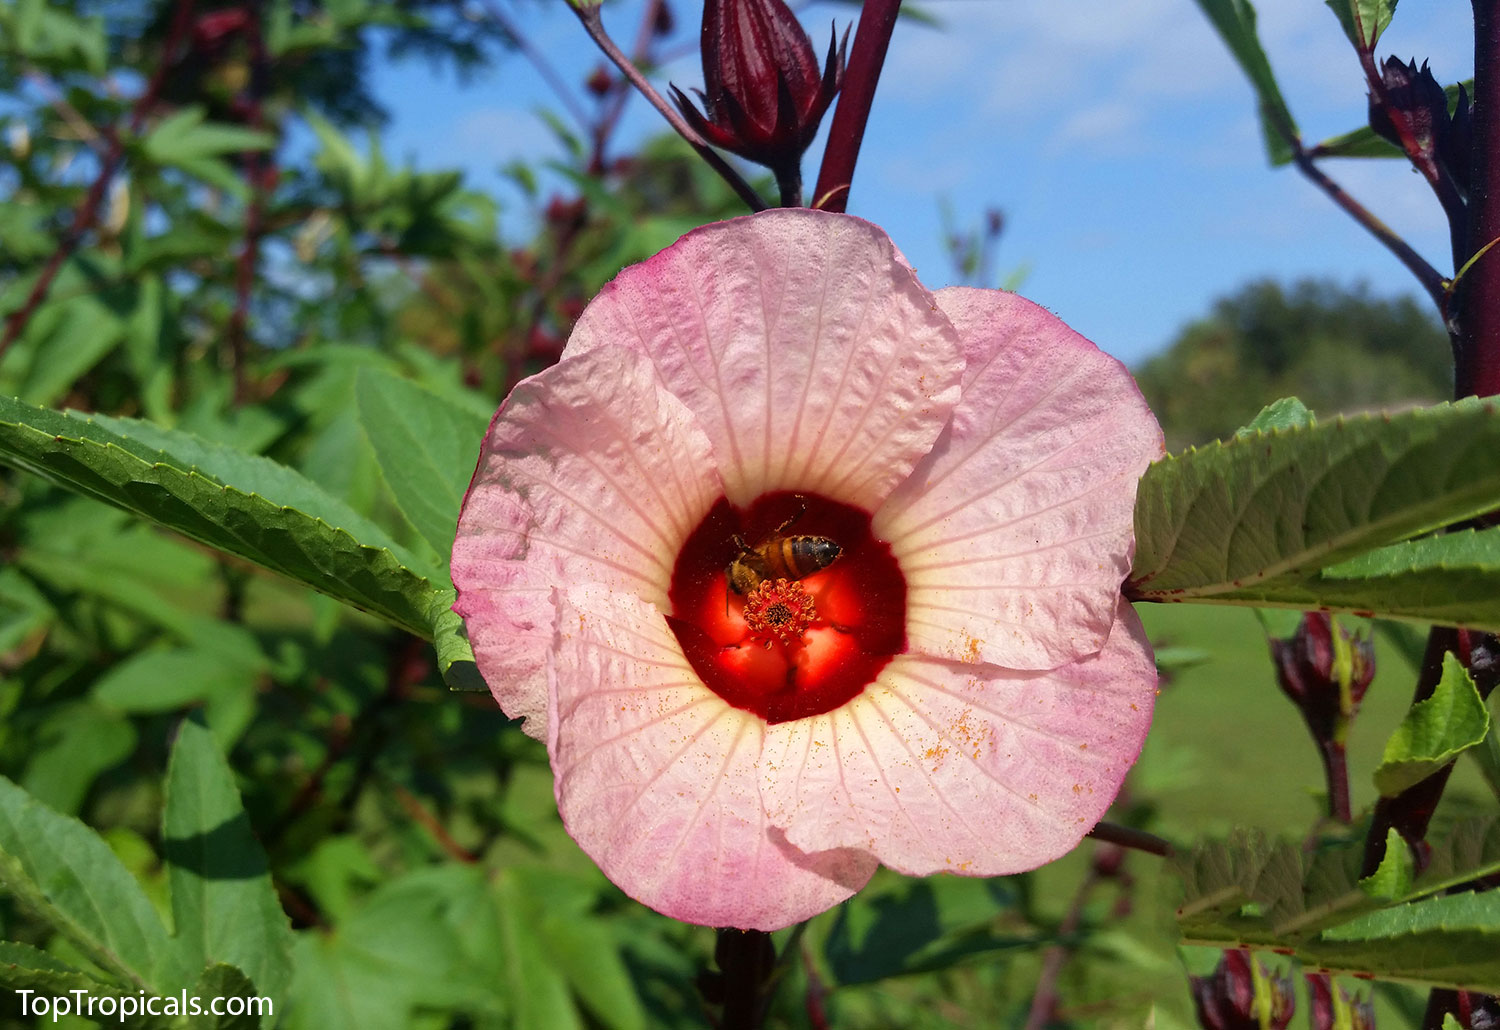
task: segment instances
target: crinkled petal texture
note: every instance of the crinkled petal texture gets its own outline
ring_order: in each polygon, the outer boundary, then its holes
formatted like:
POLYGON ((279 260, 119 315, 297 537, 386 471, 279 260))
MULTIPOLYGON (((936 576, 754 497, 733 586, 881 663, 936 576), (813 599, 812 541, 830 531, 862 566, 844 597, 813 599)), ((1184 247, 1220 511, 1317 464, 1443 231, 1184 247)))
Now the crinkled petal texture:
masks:
POLYGON ((707 441, 681 403, 660 385, 648 361, 629 349, 611 348, 569 359, 517 385, 492 422, 460 518, 450 567, 459 598, 454 608, 464 617, 479 670, 507 715, 526 719, 526 732, 543 739, 547 706, 546 662, 553 644, 556 613, 551 594, 556 585, 592 583, 623 589, 665 609, 672 568, 683 541, 722 492, 707 441))
POLYGON ((941 438, 875 516, 874 531, 891 545, 908 583, 907 627, 912 650, 955 660, 1029 670, 1051 669, 1099 651, 1109 634, 1133 548, 1133 511, 1137 482, 1149 463, 1164 453, 1162 433, 1127 369, 1038 305, 1001 291, 954 288, 936 294, 943 311, 959 330, 967 360, 962 395, 941 438))
POLYGON ((557 801, 568 831, 621 889, 664 914, 695 923, 771 931, 810 917, 849 897, 872 876, 877 863, 870 851, 850 848, 794 848, 768 816, 760 793, 759 772, 766 725, 757 715, 732 707, 704 686, 690 666, 660 611, 635 597, 594 588, 576 588, 558 599, 558 642, 551 661, 552 707, 548 722, 557 801))
POLYGON ((565 357, 605 347, 627 347, 649 356, 666 388, 690 408, 710 440, 729 501, 743 507, 763 493, 784 489, 814 492, 874 511, 932 447, 958 399, 964 359, 953 327, 881 230, 859 219, 806 209, 784 209, 703 227, 651 259, 622 272, 585 311, 568 342, 565 357))
POLYGON ((990 876, 1032 869, 1071 850, 1105 813, 1142 746, 1153 708, 1156 678, 1153 656, 1138 619, 1125 601, 1117 600, 1117 619, 1100 653, 1051 671, 1019 672, 983 665, 966 665, 915 654, 899 655, 857 700, 825 715, 769 727, 761 770, 762 792, 770 819, 794 846, 814 853, 842 848, 864 849, 901 872, 919 876, 941 871, 990 876))
MULTIPOLYGON (((1039 307, 995 290, 926 291, 880 229, 842 214, 784 209, 705 227, 614 280, 585 311, 559 364, 517 387, 492 424, 460 521, 451 568, 476 658, 502 707, 548 741, 560 811, 571 834, 617 885, 658 910, 689 922, 771 930, 802 920, 850 896, 881 861, 907 873, 1001 874, 1032 868, 1069 850, 1103 815, 1143 743, 1157 683, 1149 644, 1118 588, 1129 567, 1136 480, 1162 448, 1160 431, 1125 370, 1039 307), (825 713, 775 724, 729 703, 705 685, 683 653, 681 632, 701 629, 672 603, 683 545, 726 500, 741 510, 777 490, 805 493, 872 513, 875 537, 889 547, 903 581, 905 644, 854 698, 825 713)), ((695 583, 723 574, 710 561, 695 583)))

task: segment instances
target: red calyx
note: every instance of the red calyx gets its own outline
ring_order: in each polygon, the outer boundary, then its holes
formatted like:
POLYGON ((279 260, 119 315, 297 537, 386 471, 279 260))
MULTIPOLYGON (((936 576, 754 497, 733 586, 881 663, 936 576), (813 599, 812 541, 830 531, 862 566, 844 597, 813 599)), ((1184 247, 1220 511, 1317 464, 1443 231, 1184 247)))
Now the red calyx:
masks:
POLYGON ((822 118, 842 84, 847 37, 842 45, 833 37, 821 69, 810 39, 784 0, 706 0, 701 38, 705 88, 699 94, 706 112, 706 118, 678 88, 672 87, 677 103, 687 121, 708 143, 775 169, 779 175, 795 166, 815 135, 822 118))
POLYGON ((842 706, 869 686, 891 657, 905 650, 906 583, 888 546, 872 535, 869 512, 817 495, 779 492, 763 495, 742 511, 721 498, 690 536, 677 557, 669 597, 673 608, 668 620, 694 670, 708 687, 733 706, 755 713, 771 724, 822 714, 842 706), (728 586, 726 567, 741 554, 736 536, 753 548, 775 537, 780 536, 824 536, 838 543, 843 553, 832 565, 796 580, 768 579, 743 597, 728 586))

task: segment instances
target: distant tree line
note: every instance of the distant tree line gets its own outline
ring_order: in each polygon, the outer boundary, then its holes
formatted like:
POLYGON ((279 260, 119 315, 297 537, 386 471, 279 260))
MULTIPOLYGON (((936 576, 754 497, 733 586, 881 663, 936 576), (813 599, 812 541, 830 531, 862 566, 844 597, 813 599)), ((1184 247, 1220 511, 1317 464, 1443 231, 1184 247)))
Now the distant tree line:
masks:
POLYGON ((1326 279, 1302 279, 1287 287, 1270 280, 1259 280, 1216 302, 1210 315, 1185 327, 1167 349, 1136 368, 1138 383, 1161 422, 1172 450, 1229 436, 1273 399, 1294 394, 1321 417, 1380 408, 1395 408, 1443 400, 1453 392, 1449 341, 1441 326, 1414 297, 1376 298, 1363 283, 1350 288, 1326 279))

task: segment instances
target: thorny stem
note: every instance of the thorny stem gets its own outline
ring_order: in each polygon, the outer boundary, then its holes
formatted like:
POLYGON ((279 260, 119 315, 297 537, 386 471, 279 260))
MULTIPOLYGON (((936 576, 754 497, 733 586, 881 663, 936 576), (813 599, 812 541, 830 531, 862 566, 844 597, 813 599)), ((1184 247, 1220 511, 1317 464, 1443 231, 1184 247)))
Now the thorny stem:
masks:
MULTIPOLYGON (((46 262, 26 298, 19 308, 6 318, 4 330, 0 337, 0 356, 17 339, 37 309, 43 302, 62 267, 97 221, 100 207, 123 159, 125 139, 118 131, 107 129, 102 133, 108 140, 108 149, 101 159, 99 172, 74 214, 71 224, 46 262)), ((142 93, 134 103, 129 121, 129 133, 137 133, 160 92, 175 54, 190 27, 194 0, 178 0, 171 25, 157 66, 142 93)))
POLYGON ((841 212, 846 210, 848 194, 877 84, 900 8, 900 0, 864 0, 841 90, 832 121, 812 202, 812 207, 841 212))
POLYGON ((687 141, 753 211, 765 210, 766 203, 745 180, 692 129, 681 116, 650 84, 631 60, 619 48, 604 29, 599 4, 569 4, 585 29, 601 50, 683 139, 687 141))

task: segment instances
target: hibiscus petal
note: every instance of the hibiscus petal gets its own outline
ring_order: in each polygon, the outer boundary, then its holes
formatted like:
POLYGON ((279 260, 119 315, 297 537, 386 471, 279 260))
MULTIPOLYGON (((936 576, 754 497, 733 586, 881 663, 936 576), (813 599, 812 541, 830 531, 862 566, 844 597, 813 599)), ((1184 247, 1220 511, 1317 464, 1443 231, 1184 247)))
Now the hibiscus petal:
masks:
POLYGON ((618 345, 649 353, 665 385, 693 411, 711 441, 730 502, 743 506, 765 492, 788 489, 816 492, 873 511, 933 445, 955 402, 963 363, 952 328, 881 230, 857 218, 807 209, 787 209, 711 225, 688 234, 662 253, 623 271, 587 308, 569 340, 567 356, 618 345))
POLYGON ((794 849, 766 819, 759 792, 758 764, 766 725, 759 717, 728 705, 697 679, 660 611, 632 596, 591 587, 557 592, 559 636, 550 665, 549 747, 559 808, 568 831, 613 882, 631 896, 668 916, 698 924, 772 930, 803 920, 851 896, 872 875, 877 863, 869 854, 840 848, 811 854, 794 849))
POLYGON ((1015 295, 997 291, 955 288, 938 291, 937 300, 961 333, 967 363, 960 400, 941 439, 874 517, 875 533, 890 542, 908 583, 908 639, 913 650, 958 661, 987 662, 1015 669, 1051 669, 1099 649, 1109 633, 1121 582, 1129 571, 1133 540, 1133 509, 1137 483, 1148 463, 1163 453, 1162 433, 1127 369, 1045 310, 1015 295))
POLYGON ((871 851, 886 865, 913 876, 945 871, 974 875, 1001 875, 1034 868, 1071 850, 1105 813, 1142 746, 1154 704, 1156 675, 1150 648, 1137 616, 1122 600, 1103 652, 1048 672, 1012 672, 985 665, 964 665, 912 654, 897 656, 858 700, 826 715, 767 728, 762 789, 772 821, 785 829, 788 841, 802 849, 854 848, 871 851))
POLYGON ((566 360, 518 385, 492 421, 459 521, 450 569, 459 596, 455 608, 464 618, 480 671, 507 715, 527 719, 526 731, 539 738, 545 735, 546 655, 552 644, 555 612, 550 593, 556 584, 595 583, 613 585, 666 608, 671 574, 681 544, 722 492, 706 439, 682 404, 662 389, 648 361, 617 347, 566 360))

